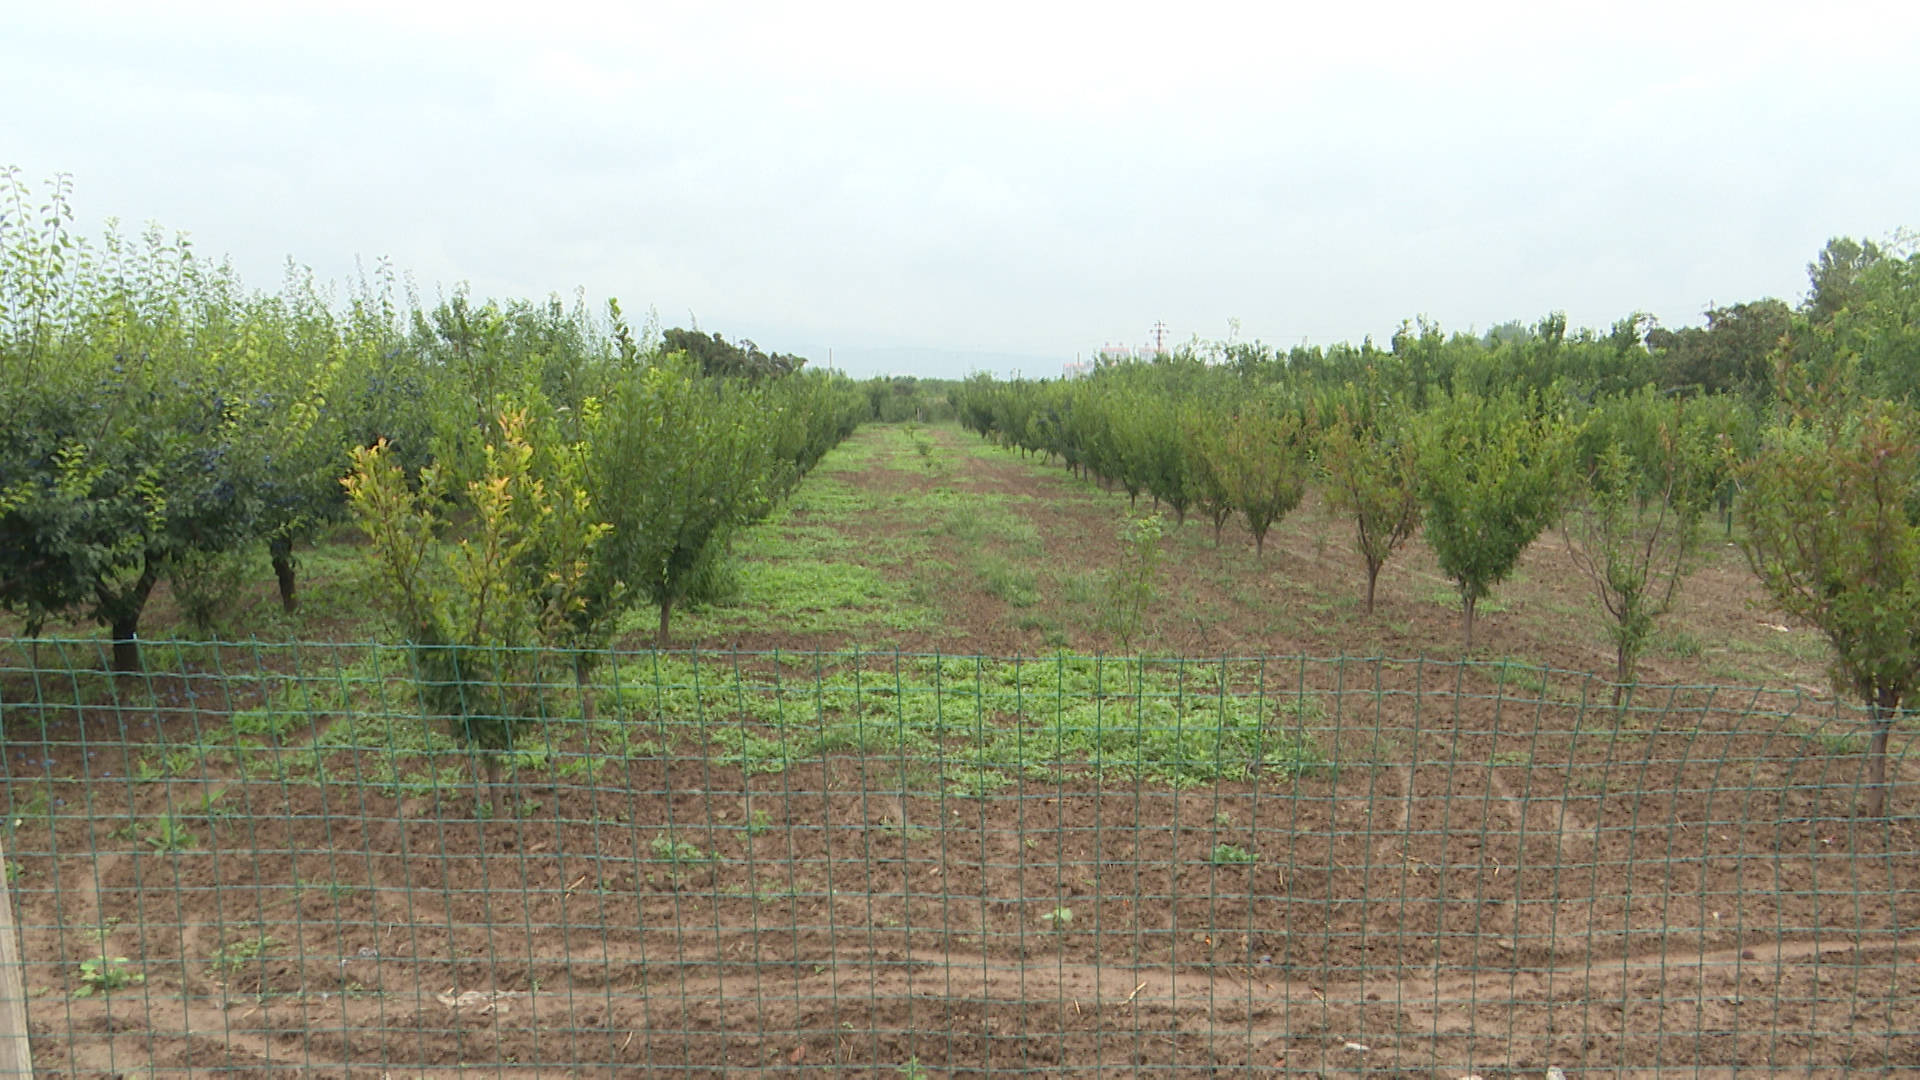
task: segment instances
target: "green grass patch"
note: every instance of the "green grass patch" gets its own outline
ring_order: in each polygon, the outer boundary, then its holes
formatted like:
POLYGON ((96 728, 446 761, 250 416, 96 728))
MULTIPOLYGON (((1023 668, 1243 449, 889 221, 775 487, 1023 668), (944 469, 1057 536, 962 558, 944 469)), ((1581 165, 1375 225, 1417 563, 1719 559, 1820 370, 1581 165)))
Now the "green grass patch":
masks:
POLYGON ((871 567, 852 563, 796 558, 750 563, 741 568, 742 594, 735 605, 724 608, 711 608, 693 613, 679 623, 681 636, 695 638, 728 627, 774 625, 795 632, 827 632, 879 627, 908 631, 937 625, 934 613, 909 599, 907 584, 890 578, 871 567))
MULTIPOLYGON (((1319 710, 1311 695, 1263 696, 1256 662, 1109 659, 1066 655, 1022 661, 862 653, 707 656, 689 652, 628 654, 594 673, 600 718, 588 724, 571 711, 572 685, 555 688, 556 715, 528 718, 515 750, 503 756, 507 782, 591 785, 610 761, 668 755, 703 757, 750 774, 770 774, 833 757, 859 758, 870 775, 899 775, 901 784, 964 795, 988 795, 1024 777, 1190 786, 1226 780, 1294 777, 1327 765, 1312 722, 1319 710)), ((153 765, 156 783, 170 774, 264 776, 292 784, 349 780, 398 799, 470 792, 475 758, 451 739, 443 719, 420 716, 402 650, 368 651, 350 667, 351 678, 288 679, 271 688, 267 701, 191 746, 176 746, 153 765)), ((195 813, 150 824, 135 840, 160 852, 190 851, 202 842, 186 822, 211 824, 228 816, 211 791, 195 813)))
POLYGON ((978 794, 1001 785, 992 776, 1091 774, 1101 778, 1147 779, 1181 786, 1248 777, 1257 772, 1294 776, 1326 763, 1305 723, 1314 709, 1309 700, 1274 701, 1231 687, 1224 664, 1143 662, 1066 656, 1025 662, 919 658, 908 661, 893 679, 862 680, 858 674, 752 693, 742 722, 779 729, 725 737, 738 762, 759 772, 828 752, 900 754, 938 763, 948 788, 978 794))
MULTIPOLYGON (((1463 611, 1463 601, 1458 590, 1451 587, 1436 587, 1426 594, 1427 602, 1458 612, 1463 611)), ((1476 616, 1505 613, 1509 610, 1506 604, 1494 596, 1489 595, 1481 598, 1476 605, 1476 616)))
POLYGON ((1024 558, 1039 558, 1044 549, 1037 527, 1033 522, 1004 505, 1005 497, 963 493, 951 499, 925 497, 915 501, 922 504, 911 508, 918 512, 939 517, 929 530, 951 537, 963 545, 974 547, 992 544, 1024 558))
POLYGON ((1219 843, 1212 849, 1208 861, 1216 865, 1251 865, 1258 861, 1259 855, 1240 846, 1228 843, 1219 843))
POLYGON ((1823 756, 1844 757, 1864 754, 1869 746, 1869 734, 1864 730, 1834 725, 1806 725, 1801 728, 1801 736, 1813 752, 1823 756))
POLYGON ((1065 573, 1060 577, 1059 587, 1061 599, 1071 606, 1091 608, 1099 603, 1103 584, 1102 575, 1092 572, 1065 573))
POLYGON ((1654 634, 1649 644, 1649 651, 1662 656, 1677 659, 1697 659, 1705 653, 1704 644, 1698 636, 1690 632, 1676 628, 1664 628, 1654 634))
POLYGON ((760 562, 778 560, 822 559, 850 555, 864 550, 854 539, 827 525, 768 522, 746 532, 736 544, 733 554, 736 560, 744 562, 760 562))
POLYGON ((997 554, 983 554, 973 559, 973 567, 984 591, 1016 608, 1032 607, 1041 600, 1037 573, 1032 567, 997 554))
POLYGON ((793 495, 787 504, 789 513, 806 515, 810 518, 826 518, 845 517, 875 509, 878 502, 873 496, 853 486, 821 475, 816 471, 793 495))
POLYGON ((279 946, 279 942, 271 936, 263 933, 230 939, 217 949, 209 958, 210 968, 217 978, 230 978, 248 968, 257 965, 265 958, 273 954, 279 946))
POLYGON ((650 843, 650 848, 656 860, 676 866, 701 865, 712 861, 717 857, 714 853, 703 850, 688 840, 678 839, 667 833, 658 833, 650 843))
POLYGON ((1549 669, 1520 659, 1504 658, 1487 665, 1503 695, 1518 693, 1531 698, 1545 698, 1549 688, 1549 669))

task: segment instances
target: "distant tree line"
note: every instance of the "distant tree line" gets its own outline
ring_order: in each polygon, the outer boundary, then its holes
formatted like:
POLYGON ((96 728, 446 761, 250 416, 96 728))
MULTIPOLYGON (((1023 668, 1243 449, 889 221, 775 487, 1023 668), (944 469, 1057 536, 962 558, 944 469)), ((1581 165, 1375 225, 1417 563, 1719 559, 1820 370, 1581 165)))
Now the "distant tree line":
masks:
POLYGON ((795 355, 763 352, 752 340, 742 339, 739 343, 728 342, 719 333, 706 334, 694 329, 670 328, 664 332, 664 346, 667 351, 684 354, 697 364, 702 374, 711 377, 727 377, 753 379, 774 378, 796 373, 806 364, 806 359, 795 355))

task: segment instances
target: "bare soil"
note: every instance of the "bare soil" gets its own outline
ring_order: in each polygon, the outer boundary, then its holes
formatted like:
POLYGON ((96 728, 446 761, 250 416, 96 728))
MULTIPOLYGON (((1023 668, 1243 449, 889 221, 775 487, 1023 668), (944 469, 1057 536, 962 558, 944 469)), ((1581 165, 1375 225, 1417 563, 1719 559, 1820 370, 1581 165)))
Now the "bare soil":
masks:
POLYGON ((402 801, 364 787, 231 781, 223 799, 244 813, 192 825, 196 847, 169 852, 115 838, 111 824, 196 804, 199 785, 93 786, 94 814, 13 838, 37 1064, 41 1075, 409 1076, 477 1067, 504 1075, 802 1073, 893 1075, 914 1060, 939 1076, 1021 1069, 1066 1076, 1203 1067, 1234 1073, 1539 1076, 1548 1065, 1648 1074, 1745 1069, 1820 1075, 1920 1068, 1920 936, 1914 933, 1914 824, 1846 817, 1847 780, 1749 732, 1653 733, 1622 739, 1529 738, 1533 719, 1467 736, 1388 723, 1413 764, 1351 767, 1270 786, 1242 783, 1190 790, 1035 781, 980 800, 917 793, 872 759, 840 758, 755 778, 686 757, 610 768, 590 785, 532 784, 522 792, 551 810, 508 822, 472 821, 466 792, 402 801), (94 927, 106 927, 104 955, 129 957, 145 982, 81 998, 94 927), (1495 764, 1495 744, 1532 741, 1533 766, 1495 764), (651 842, 665 834, 702 853, 676 863, 651 842), (1218 861, 1222 843, 1256 855, 1250 865, 1218 861))

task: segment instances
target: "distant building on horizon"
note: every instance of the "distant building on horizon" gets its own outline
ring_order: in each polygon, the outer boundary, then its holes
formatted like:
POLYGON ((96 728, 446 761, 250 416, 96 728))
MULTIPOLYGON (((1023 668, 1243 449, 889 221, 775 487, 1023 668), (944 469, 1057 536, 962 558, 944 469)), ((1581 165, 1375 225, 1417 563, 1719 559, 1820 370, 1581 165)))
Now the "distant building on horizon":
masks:
POLYGON ((1157 322, 1153 325, 1151 342, 1138 346, 1109 342, 1103 345, 1096 357, 1096 363, 1115 363, 1151 359, 1168 354, 1167 337, 1167 325, 1163 322, 1157 322))

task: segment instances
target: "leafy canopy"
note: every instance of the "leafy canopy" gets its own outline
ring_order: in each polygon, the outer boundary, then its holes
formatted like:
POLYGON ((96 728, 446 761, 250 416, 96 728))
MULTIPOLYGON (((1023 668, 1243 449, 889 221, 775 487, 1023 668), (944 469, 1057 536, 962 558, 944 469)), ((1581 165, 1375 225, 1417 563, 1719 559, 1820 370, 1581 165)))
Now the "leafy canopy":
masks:
POLYGON ((1426 535, 1444 573, 1455 582, 1463 599, 1466 646, 1471 649, 1476 604, 1511 573, 1523 553, 1558 515, 1567 479, 1571 448, 1570 430, 1563 420, 1540 411, 1538 401, 1510 393, 1489 397, 1458 393, 1418 419, 1422 495, 1426 509, 1426 535))
POLYGON ((1798 400, 1788 419, 1768 433, 1760 454, 1742 470, 1741 514, 1747 527, 1743 547, 1752 568, 1773 598, 1791 615, 1821 630, 1834 649, 1833 677, 1837 687, 1867 704, 1877 724, 1869 757, 1868 816, 1881 816, 1885 809, 1885 758, 1890 727, 1911 706, 1920 683, 1920 411, 1907 404, 1874 399, 1849 401, 1844 394, 1824 394, 1798 400))

